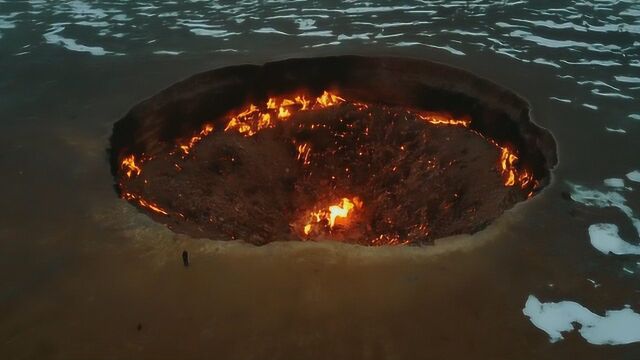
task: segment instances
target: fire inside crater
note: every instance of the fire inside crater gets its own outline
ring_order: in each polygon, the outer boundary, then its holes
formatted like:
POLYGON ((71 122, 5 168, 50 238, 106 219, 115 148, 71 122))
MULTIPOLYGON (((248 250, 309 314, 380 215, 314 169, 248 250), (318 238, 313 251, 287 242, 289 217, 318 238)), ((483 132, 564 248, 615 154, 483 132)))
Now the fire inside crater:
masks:
POLYGON ((209 121, 200 121, 191 134, 157 142, 163 145, 137 152, 123 147, 117 153, 115 171, 118 191, 123 197, 175 231, 198 237, 221 239, 241 239, 258 245, 278 240, 331 240, 368 245, 385 245, 430 243, 436 238, 478 231, 514 204, 532 196, 544 186, 547 174, 533 161, 523 161, 516 145, 512 142, 491 138, 480 126, 485 120, 475 121, 473 111, 447 111, 439 107, 428 108, 382 101, 366 101, 348 96, 358 92, 333 87, 321 90, 308 89, 263 97, 255 96, 247 104, 233 108, 209 121))

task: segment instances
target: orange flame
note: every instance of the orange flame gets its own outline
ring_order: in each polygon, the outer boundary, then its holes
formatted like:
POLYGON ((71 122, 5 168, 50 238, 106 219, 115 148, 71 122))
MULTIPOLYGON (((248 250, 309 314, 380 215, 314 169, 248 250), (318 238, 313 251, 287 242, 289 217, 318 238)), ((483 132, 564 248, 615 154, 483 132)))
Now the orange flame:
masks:
POLYGON ((278 119, 284 120, 285 119, 291 116, 291 114, 288 109, 287 109, 280 105, 278 115, 278 119))
MULTIPOLYGON (((311 109, 310 105, 310 101, 306 99, 305 95, 297 95, 293 100, 289 98, 276 98, 272 97, 267 100, 264 107, 260 108, 253 104, 250 105, 235 116, 231 116, 224 130, 227 131, 234 130, 245 136, 249 137, 254 135, 261 130, 276 126, 277 122, 273 120, 283 121, 288 119, 293 115, 295 111, 305 111, 311 109)), ((313 108, 323 108, 336 105, 346 100, 337 95, 324 91, 322 95, 317 98, 313 108)))
POLYGON ((529 185, 534 181, 532 174, 525 169, 518 169, 516 165, 519 159, 515 153, 507 147, 502 147, 496 144, 501 150, 500 165, 503 176, 505 176, 505 186, 511 187, 517 184, 523 189, 529 185))
POLYGON ((156 204, 146 200, 139 196, 129 193, 124 193, 123 196, 124 199, 129 200, 135 201, 141 206, 163 215, 168 215, 168 212, 163 209, 156 204))
POLYGON ((345 101, 345 99, 338 96, 334 94, 324 91, 322 95, 320 97, 316 98, 316 106, 322 108, 332 106, 340 103, 345 101))
POLYGON ((330 230, 334 228, 338 219, 343 219, 347 220, 354 209, 359 209, 363 207, 363 202, 357 197, 353 197, 352 199, 346 198, 342 198, 340 204, 332 205, 325 209, 310 212, 309 217, 311 220, 304 225, 303 231, 304 235, 309 235, 315 225, 318 225, 325 221, 329 226, 330 230))
POLYGON ((303 231, 305 235, 309 235, 312 229, 312 225, 310 224, 306 224, 304 227, 303 231))
POLYGON ((213 125, 209 124, 205 124, 199 133, 191 138, 185 143, 179 145, 179 148, 183 151, 185 155, 190 153, 191 149, 203 138, 210 134, 214 129, 213 125))
POLYGON ((311 149, 310 145, 305 143, 306 144, 298 145, 297 149, 298 153, 297 159, 299 160, 303 160, 303 165, 308 165, 310 164, 309 157, 311 149))
POLYGON ((334 205, 329 207, 329 225, 332 229, 335 224, 336 218, 340 217, 343 218, 347 218, 350 211, 355 207, 354 203, 350 199, 346 198, 342 198, 342 205, 334 205))
POLYGON ((470 126, 471 120, 467 118, 456 119, 446 113, 438 112, 423 112, 417 115, 422 119, 432 124, 437 125, 448 125, 468 127, 470 126))
POLYGON ((515 175, 514 162, 518 159, 507 147, 503 147, 502 149, 500 162, 503 174, 507 175, 506 176, 505 185, 508 186, 513 186, 515 183, 515 175))
POLYGON ((261 129, 269 127, 271 124, 271 118, 270 114, 266 113, 265 114, 261 114, 260 118, 258 122, 258 129, 261 129))
POLYGON ((134 172, 136 176, 141 174, 142 170, 138 164, 136 164, 136 160, 134 155, 133 154, 124 158, 121 163, 121 168, 126 171, 126 174, 128 178, 130 178, 134 172))
POLYGON ((308 109, 310 102, 304 95, 298 96, 296 96, 294 100, 296 104, 302 105, 300 110, 303 111, 308 110, 308 109))
POLYGON ((295 104, 295 102, 289 99, 285 99, 287 98, 283 99, 280 105, 281 106, 285 107, 286 106, 290 106, 295 104))

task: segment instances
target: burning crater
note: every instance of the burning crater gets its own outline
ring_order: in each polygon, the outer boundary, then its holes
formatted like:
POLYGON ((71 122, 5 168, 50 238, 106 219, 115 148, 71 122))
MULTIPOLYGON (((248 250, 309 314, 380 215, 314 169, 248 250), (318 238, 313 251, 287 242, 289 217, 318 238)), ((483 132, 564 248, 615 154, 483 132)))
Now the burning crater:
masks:
POLYGON ((511 206, 534 195, 550 181, 550 169, 557 163, 553 136, 530 121, 528 104, 518 96, 490 82, 463 71, 435 63, 409 59, 344 56, 340 57, 289 60, 258 66, 249 65, 224 68, 200 74, 175 85, 134 107, 114 128, 111 143, 111 163, 120 196, 177 232, 217 239, 241 239, 258 245, 277 240, 331 240, 368 245, 427 243, 441 237, 479 231, 511 206))

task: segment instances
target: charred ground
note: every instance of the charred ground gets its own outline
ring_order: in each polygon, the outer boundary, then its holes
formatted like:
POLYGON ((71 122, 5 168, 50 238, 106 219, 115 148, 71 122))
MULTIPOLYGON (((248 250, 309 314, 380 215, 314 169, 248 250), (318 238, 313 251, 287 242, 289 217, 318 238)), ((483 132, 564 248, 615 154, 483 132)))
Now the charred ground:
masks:
POLYGON ((257 245, 277 240, 315 240, 330 239, 369 245, 405 243, 428 243, 436 238, 479 230, 517 202, 526 199, 527 193, 519 187, 506 187, 499 166, 500 150, 480 135, 463 127, 434 125, 401 108, 346 103, 328 108, 297 113, 287 121, 248 137, 235 132, 214 132, 203 139, 188 154, 172 152, 146 162, 144 173, 125 184, 125 191, 138 194, 167 210, 168 214, 154 213, 154 217, 176 231, 198 237, 225 239, 244 239, 257 245), (310 212, 337 202, 344 197, 361 199, 362 205, 354 210, 350 219, 330 227, 326 222, 315 224, 307 234, 304 230, 310 212))
POLYGON ((370 245, 426 243, 448 235, 471 233, 483 228, 505 210, 534 195, 548 184, 557 161, 555 140, 550 133, 533 122, 529 103, 511 91, 463 70, 424 60, 380 57, 340 56, 287 60, 258 65, 231 66, 199 74, 173 85, 134 107, 114 125, 109 154, 118 194, 176 232, 216 239, 241 239, 258 245, 278 240, 335 240, 370 245))

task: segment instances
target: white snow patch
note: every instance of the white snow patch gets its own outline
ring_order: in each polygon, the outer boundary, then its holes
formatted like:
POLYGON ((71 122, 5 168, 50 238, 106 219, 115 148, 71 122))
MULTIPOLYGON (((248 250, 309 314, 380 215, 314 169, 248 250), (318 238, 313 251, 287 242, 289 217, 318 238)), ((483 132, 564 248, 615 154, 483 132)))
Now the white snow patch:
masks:
POLYGON ((238 35, 240 33, 235 32, 231 32, 224 30, 205 29, 203 28, 191 28, 190 31, 196 35, 207 36, 218 38, 222 38, 234 35, 238 35))
POLYGON ((416 8, 416 6, 377 6, 379 7, 371 6, 365 7, 358 7, 348 8, 341 12, 348 14, 358 14, 378 12, 387 12, 401 10, 412 10, 416 8))
POLYGON ((580 324, 579 334, 588 342, 597 345, 614 345, 627 344, 640 341, 640 314, 636 313, 627 306, 620 310, 608 310, 603 317, 594 313, 579 303, 568 301, 542 303, 534 296, 530 294, 522 311, 535 326, 548 334, 551 342, 556 342, 563 339, 562 333, 575 330, 575 323, 580 324))
POLYGON ((74 39, 70 39, 61 36, 57 34, 65 29, 63 26, 58 28, 54 28, 54 30, 48 32, 43 35, 47 43, 55 45, 60 45, 67 49, 72 51, 83 52, 87 52, 95 56, 100 56, 104 55, 112 53, 103 49, 105 48, 94 46, 87 46, 76 43, 78 42, 74 39))
POLYGON ((540 58, 537 58, 532 61, 535 63, 541 64, 544 65, 548 65, 557 68, 561 68, 561 66, 554 62, 540 58))
POLYGON ((316 31, 304 32, 297 35, 300 36, 304 36, 323 37, 333 37, 334 35, 332 31, 330 30, 324 30, 322 31, 316 31))
POLYGON ((290 34, 275 29, 271 27, 264 27, 259 29, 253 30, 254 33, 269 34, 287 35, 291 35, 290 34))
POLYGON ((435 48, 445 50, 455 55, 465 55, 465 53, 461 51, 456 49, 449 46, 437 46, 433 45, 425 44, 426 46, 435 48))
POLYGON ((606 131, 620 133, 626 133, 626 130, 622 129, 615 129, 613 128, 605 127, 606 131))
POLYGON ((311 45, 307 45, 303 47, 307 48, 315 48, 329 46, 334 46, 339 45, 342 43, 339 41, 331 41, 333 42, 326 43, 322 43, 311 45))
POLYGON ((134 19, 129 17, 128 17, 124 14, 117 14, 112 17, 111 20, 118 21, 129 21, 134 19))
POLYGON ((603 183, 607 186, 615 188, 624 188, 624 179, 618 178, 608 178, 603 181, 603 183))
POLYGON ((417 42, 412 42, 402 41, 394 44, 392 46, 402 47, 413 46, 419 46, 424 44, 417 42))
POLYGON ((317 28, 315 25, 315 20, 307 18, 299 18, 294 20, 297 25, 298 23, 299 30, 303 30, 303 31, 316 29, 317 28))
POLYGON ((602 253, 606 255, 611 253, 617 255, 640 255, 640 246, 634 245, 627 242, 620 238, 617 225, 611 224, 601 223, 591 225, 588 230, 591 244, 595 248, 602 253))
POLYGON ((10 29, 15 28, 15 22, 6 20, 0 17, 0 29, 10 29))
POLYGON ((603 208, 608 207, 615 207, 619 209, 631 220, 640 237, 640 219, 636 218, 633 210, 626 204, 626 200, 622 195, 615 191, 605 192, 600 192, 602 191, 588 189, 582 186, 569 183, 572 189, 571 197, 573 200, 588 206, 603 208))
MULTIPOLYGON (((7 15, 0 15, 0 29, 12 29, 16 27, 15 22, 16 21, 13 21, 7 20, 13 18, 20 13, 14 12, 7 15)), ((0 39, 2 38, 2 34, 0 31, 0 39)))
POLYGON ((549 98, 549 99, 565 103, 571 103, 571 100, 570 99, 566 99, 557 97, 552 97, 554 96, 550 97, 549 98))
POLYGON ((615 80, 626 83, 640 83, 640 78, 635 77, 623 76, 615 76, 615 80))
POLYGON ((633 171, 628 173, 627 172, 626 177, 630 180, 636 182, 640 182, 640 171, 636 170, 633 171))
POLYGON ((592 93, 596 95, 601 96, 608 97, 626 99, 631 100, 634 98, 633 97, 613 92, 601 92, 600 90, 596 89, 592 89, 591 92, 592 93))
POLYGON ((183 51, 175 51, 163 50, 153 51, 154 54, 163 55, 178 55, 183 53, 183 51))
POLYGON ((365 40, 369 40, 371 35, 373 34, 369 33, 364 33, 362 34, 357 34, 349 35, 339 34, 337 38, 338 41, 349 40, 358 39, 365 40))
POLYGON ((225 53, 229 52, 234 53, 243 52, 247 52, 243 50, 243 51, 236 49, 229 48, 225 48, 223 49, 217 49, 213 51, 216 52, 225 53))
POLYGON ((447 51, 455 55, 466 55, 463 52, 448 46, 440 46, 422 43, 420 42, 407 42, 403 41, 390 45, 393 46, 399 47, 416 46, 424 46, 443 50, 447 51))
POLYGON ((385 35, 385 34, 380 33, 374 36, 375 39, 380 39, 396 37, 404 35, 404 33, 397 33, 385 35))

